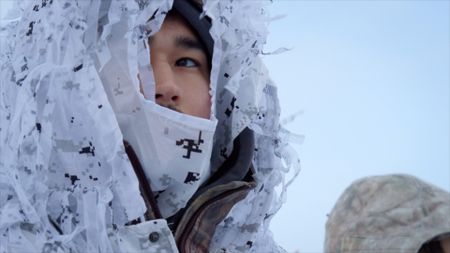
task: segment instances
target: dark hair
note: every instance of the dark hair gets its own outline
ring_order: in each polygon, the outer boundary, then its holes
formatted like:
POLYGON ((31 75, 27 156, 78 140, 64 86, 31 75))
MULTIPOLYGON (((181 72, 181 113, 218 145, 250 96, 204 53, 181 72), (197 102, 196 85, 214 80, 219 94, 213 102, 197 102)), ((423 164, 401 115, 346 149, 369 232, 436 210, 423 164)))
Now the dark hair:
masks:
POLYGON ((200 17, 202 10, 201 1, 183 0, 174 0, 172 10, 168 13, 175 11, 182 16, 187 23, 192 27, 198 37, 201 41, 205 47, 208 58, 211 63, 214 42, 211 35, 209 31, 211 27, 211 19, 206 16, 200 17))
POLYGON ((212 52, 209 51, 207 46, 205 42, 200 35, 196 29, 187 21, 185 17, 180 14, 177 10, 173 9, 166 14, 165 20, 177 20, 184 23, 190 30, 195 36, 199 43, 200 43, 201 49, 206 56, 207 61, 209 70, 211 70, 212 62, 212 52))

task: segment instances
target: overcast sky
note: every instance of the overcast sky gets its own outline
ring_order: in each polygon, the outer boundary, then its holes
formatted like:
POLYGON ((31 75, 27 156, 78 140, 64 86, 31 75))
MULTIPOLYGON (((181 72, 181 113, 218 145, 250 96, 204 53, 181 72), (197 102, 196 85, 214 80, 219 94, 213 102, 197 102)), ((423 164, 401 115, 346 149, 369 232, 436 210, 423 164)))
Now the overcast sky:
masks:
POLYGON ((272 229, 276 239, 288 252, 322 252, 326 218, 338 197, 351 182, 364 176, 394 173, 406 173, 414 175, 450 191, 449 138, 449 85, 450 8, 449 1, 274 1, 271 7, 271 15, 286 14, 285 18, 271 23, 267 52, 282 47, 293 48, 290 52, 264 58, 272 77, 279 86, 279 95, 283 111, 282 118, 302 110, 303 114, 286 126, 292 132, 305 135, 304 144, 296 147, 302 160, 302 172, 289 190, 287 202, 272 221, 272 229))

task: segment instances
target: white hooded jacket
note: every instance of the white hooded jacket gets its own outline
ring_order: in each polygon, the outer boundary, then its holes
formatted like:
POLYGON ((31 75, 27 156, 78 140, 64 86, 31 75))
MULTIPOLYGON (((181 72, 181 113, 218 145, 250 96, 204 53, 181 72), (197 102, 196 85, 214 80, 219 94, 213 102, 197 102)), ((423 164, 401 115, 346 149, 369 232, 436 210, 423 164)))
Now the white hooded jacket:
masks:
MULTIPOLYGON (((157 219, 133 225, 129 223, 145 215, 148 207, 141 195, 138 181, 125 150, 118 118, 139 109, 140 92, 137 74, 142 66, 149 65, 148 60, 138 58, 142 53, 140 44, 159 29, 173 1, 110 0, 96 1, 38 0, 20 2, 17 7, 21 13, 20 19, 8 23, 1 28, 2 48, 0 55, 0 235, 0 252, 177 252, 175 240, 164 219, 157 219)), ((212 20, 211 34, 214 40, 211 77, 212 111, 218 122, 211 159, 211 174, 215 173, 233 152, 233 140, 247 128, 254 132, 254 142, 251 184, 235 182, 222 188, 248 186, 244 195, 239 195, 227 214, 216 226, 207 250, 214 252, 272 252, 283 251, 273 241, 268 224, 283 202, 286 185, 284 175, 290 170, 299 171, 299 161, 288 145, 289 134, 279 126, 279 108, 275 85, 269 78, 260 58, 267 33, 266 27, 269 20, 262 1, 219 1, 209 0, 204 2, 204 11, 212 20), (274 191, 281 184, 281 194, 274 191)))

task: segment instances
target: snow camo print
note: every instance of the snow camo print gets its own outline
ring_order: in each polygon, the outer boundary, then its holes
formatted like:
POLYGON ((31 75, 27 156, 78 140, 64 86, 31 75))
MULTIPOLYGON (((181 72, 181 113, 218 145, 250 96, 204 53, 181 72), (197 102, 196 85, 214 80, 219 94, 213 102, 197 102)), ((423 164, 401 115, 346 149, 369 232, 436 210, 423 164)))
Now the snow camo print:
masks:
POLYGON ((168 228, 166 221, 162 219, 158 220, 155 220, 131 226, 127 226, 119 229, 119 232, 114 234, 113 240, 119 245, 122 252, 145 253, 151 252, 160 253, 167 253, 178 252, 172 233, 168 228))
POLYGON ((0 125, 1 146, 0 155, 0 191, 1 221, 0 252, 27 251, 57 252, 71 249, 82 251, 112 251, 108 237, 107 228, 116 224, 120 226, 144 212, 145 208, 139 193, 137 180, 122 146, 121 135, 115 117, 104 92, 93 61, 89 55, 96 49, 93 43, 97 28, 89 26, 99 6, 99 2, 81 1, 20 1, 23 11, 21 22, 11 23, 4 33, 9 44, 2 52, 0 114, 2 119, 0 125))
MULTIPOLYGON (((136 108, 135 97, 138 92, 137 72, 144 66, 149 64, 148 59, 140 57, 141 42, 158 30, 172 1, 140 1, 118 0, 91 1, 81 0, 36 0, 17 2, 22 14, 20 21, 11 22, 0 31, 3 40, 0 55, 0 201, 0 252, 25 251, 56 252, 123 252, 119 241, 113 240, 124 228, 126 223, 139 217, 145 212, 145 206, 138 189, 138 183, 123 147, 121 133, 116 117, 136 108), (115 78, 109 78, 101 72, 109 64, 114 66, 115 78), (104 86, 113 86, 112 92, 123 95, 117 100, 111 100, 104 86), (115 58, 116 46, 122 46, 125 58, 115 58)), ((279 108, 275 85, 269 78, 260 58, 267 35, 267 25, 271 19, 264 9, 265 1, 226 1, 205 0, 204 11, 213 20, 212 35, 215 41, 211 79, 215 114, 219 121, 212 157, 212 170, 216 169, 230 154, 233 139, 247 126, 256 133, 256 145, 254 159, 256 186, 245 198, 232 208, 229 214, 217 227, 211 246, 211 252, 275 252, 282 251, 273 241, 268 227, 271 219, 285 199, 285 190, 290 181, 286 182, 285 174, 297 175, 300 161, 287 143, 294 137, 279 125, 279 108), (279 184, 281 192, 274 191, 279 184)))

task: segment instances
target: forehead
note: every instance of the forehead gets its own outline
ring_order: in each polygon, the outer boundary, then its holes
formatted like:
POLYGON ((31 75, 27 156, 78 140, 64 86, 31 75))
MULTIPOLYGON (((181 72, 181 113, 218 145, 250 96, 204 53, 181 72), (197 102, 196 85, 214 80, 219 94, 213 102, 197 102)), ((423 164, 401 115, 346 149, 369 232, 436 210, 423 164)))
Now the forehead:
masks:
POLYGON ((164 32, 168 30, 170 32, 175 33, 173 34, 180 33, 195 38, 196 40, 200 40, 199 39, 196 33, 196 32, 186 20, 186 19, 181 16, 178 12, 174 11, 170 11, 167 15, 163 22, 162 26, 160 30, 157 34, 162 31, 164 32))
POLYGON ((164 20, 164 22, 169 21, 174 21, 182 23, 184 25, 189 26, 187 27, 191 28, 187 21, 181 14, 174 10, 172 10, 168 12, 164 20))
POLYGON ((154 35, 149 38, 150 45, 157 43, 159 44, 162 43, 166 46, 170 46, 169 45, 188 50, 193 49, 198 50, 207 55, 206 48, 204 44, 200 39, 197 33, 183 17, 177 12, 171 11, 167 15, 159 31, 154 35))

